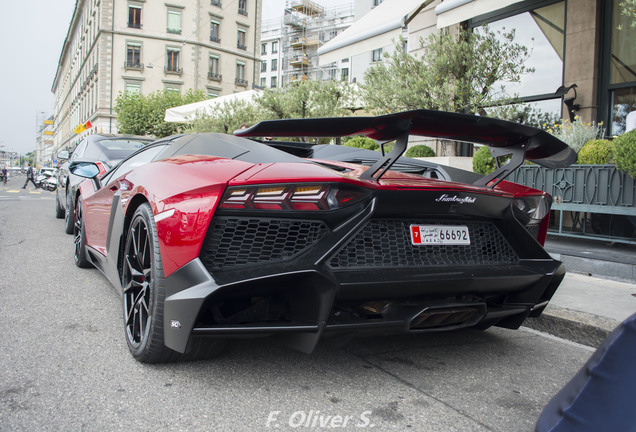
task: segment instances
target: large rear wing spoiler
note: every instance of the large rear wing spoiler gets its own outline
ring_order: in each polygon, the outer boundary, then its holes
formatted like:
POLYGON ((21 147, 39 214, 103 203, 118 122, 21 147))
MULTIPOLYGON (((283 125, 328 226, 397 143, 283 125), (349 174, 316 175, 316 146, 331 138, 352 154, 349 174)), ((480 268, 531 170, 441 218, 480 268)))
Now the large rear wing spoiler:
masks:
POLYGON ((363 135, 381 142, 396 141, 392 151, 369 168, 361 178, 377 180, 389 169, 406 150, 409 135, 415 135, 488 145, 498 165, 495 171, 475 182, 476 185, 493 187, 520 166, 525 159, 549 168, 565 167, 576 161, 576 153, 565 143, 544 131, 530 126, 493 118, 431 110, 414 110, 399 113, 373 117, 353 117, 294 119, 263 121, 250 128, 235 131, 236 136, 269 137, 339 137, 353 135, 363 135), (511 156, 505 164, 499 164, 500 156, 511 156))

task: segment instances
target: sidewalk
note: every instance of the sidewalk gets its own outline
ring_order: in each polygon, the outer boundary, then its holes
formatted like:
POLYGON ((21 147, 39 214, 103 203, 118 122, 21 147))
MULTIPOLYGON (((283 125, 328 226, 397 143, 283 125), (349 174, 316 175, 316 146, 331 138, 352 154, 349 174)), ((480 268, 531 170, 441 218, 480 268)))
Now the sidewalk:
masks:
POLYGON ((612 245, 605 242, 581 239, 550 237, 546 243, 545 249, 555 258, 565 263, 567 274, 542 316, 536 319, 528 318, 524 324, 525 326, 583 344, 595 347, 622 321, 636 312, 636 246, 624 245, 612 245))

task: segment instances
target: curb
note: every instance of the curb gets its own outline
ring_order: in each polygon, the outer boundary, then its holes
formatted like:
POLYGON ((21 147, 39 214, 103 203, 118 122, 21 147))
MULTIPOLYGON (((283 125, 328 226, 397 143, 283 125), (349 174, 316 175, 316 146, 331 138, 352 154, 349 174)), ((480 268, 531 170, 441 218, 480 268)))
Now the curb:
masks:
POLYGON ((606 338, 620 323, 614 320, 583 312, 576 311, 552 305, 548 305, 540 317, 526 319, 523 325, 526 327, 594 348, 597 348, 606 338))

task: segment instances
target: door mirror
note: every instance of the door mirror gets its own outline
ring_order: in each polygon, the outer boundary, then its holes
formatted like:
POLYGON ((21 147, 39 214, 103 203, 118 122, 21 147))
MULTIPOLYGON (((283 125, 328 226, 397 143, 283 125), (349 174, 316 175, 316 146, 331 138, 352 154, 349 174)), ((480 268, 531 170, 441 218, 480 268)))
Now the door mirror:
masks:
POLYGON ((94 163, 90 162, 74 162, 69 166, 69 170, 71 173, 80 177, 89 178, 93 178, 100 174, 100 169, 98 165, 94 163))
POLYGON ((70 152, 67 150, 59 150, 57 154, 57 158, 63 160, 68 160, 70 156, 70 152))

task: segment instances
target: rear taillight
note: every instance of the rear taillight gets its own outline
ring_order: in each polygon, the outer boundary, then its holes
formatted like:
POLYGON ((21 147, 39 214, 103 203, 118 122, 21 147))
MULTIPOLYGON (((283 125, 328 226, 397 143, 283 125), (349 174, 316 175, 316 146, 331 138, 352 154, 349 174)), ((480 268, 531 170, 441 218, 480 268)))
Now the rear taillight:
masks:
POLYGON ((347 206, 363 200, 371 194, 370 190, 356 187, 345 184, 329 184, 300 184, 262 185, 242 187, 231 187, 227 189, 219 206, 222 209, 244 209, 267 210, 318 211, 333 210, 347 206))

